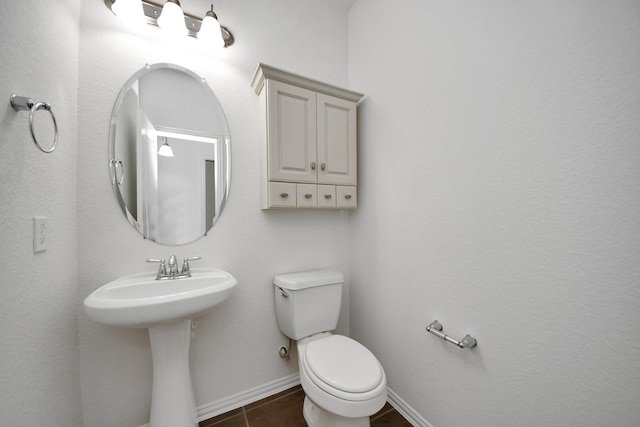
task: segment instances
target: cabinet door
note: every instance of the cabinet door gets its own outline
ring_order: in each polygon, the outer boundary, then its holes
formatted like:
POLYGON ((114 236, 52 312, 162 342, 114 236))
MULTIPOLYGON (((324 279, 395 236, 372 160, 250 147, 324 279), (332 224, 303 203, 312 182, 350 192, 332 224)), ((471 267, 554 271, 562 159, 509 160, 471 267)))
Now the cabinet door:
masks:
POLYGON ((317 182, 316 137, 316 93, 312 91, 276 81, 267 81, 267 90, 268 116, 267 121, 268 179, 295 182, 317 182))
POLYGON ((318 119, 318 183, 327 184, 357 185, 357 163, 356 106, 354 102, 349 101, 323 94, 317 93, 318 119))

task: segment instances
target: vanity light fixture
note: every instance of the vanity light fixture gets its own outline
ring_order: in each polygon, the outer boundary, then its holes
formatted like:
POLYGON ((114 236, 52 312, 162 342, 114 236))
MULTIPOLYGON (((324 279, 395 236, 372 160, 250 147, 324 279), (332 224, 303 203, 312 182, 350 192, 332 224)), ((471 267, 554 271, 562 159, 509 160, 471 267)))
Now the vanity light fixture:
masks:
POLYGON ((104 0, 105 4, 110 8, 115 15, 133 23, 138 23, 146 19, 147 24, 158 26, 165 30, 178 33, 204 40, 217 46, 230 47, 234 42, 234 38, 229 29, 224 26, 220 25, 216 15, 213 11, 213 4, 202 19, 183 12, 179 0, 168 0, 162 5, 146 0, 104 0))
POLYGON ((160 137, 165 139, 165 140, 164 144, 160 147, 158 151, 158 155, 165 157, 174 157, 173 149, 169 146, 168 141, 166 137, 160 137))

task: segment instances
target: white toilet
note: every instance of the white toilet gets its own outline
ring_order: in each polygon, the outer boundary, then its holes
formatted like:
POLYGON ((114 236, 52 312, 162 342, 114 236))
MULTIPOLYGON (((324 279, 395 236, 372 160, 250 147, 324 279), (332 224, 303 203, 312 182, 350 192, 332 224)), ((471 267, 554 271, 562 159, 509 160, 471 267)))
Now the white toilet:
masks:
POLYGON ((365 347, 351 338, 329 333, 337 327, 340 310, 343 277, 340 271, 326 269, 291 274, 279 275, 274 278, 276 315, 280 330, 287 336, 297 341, 298 357, 301 385, 306 395, 304 403, 304 418, 310 427, 370 427, 369 417, 381 409, 387 400, 386 378, 383 368, 374 355, 365 347))

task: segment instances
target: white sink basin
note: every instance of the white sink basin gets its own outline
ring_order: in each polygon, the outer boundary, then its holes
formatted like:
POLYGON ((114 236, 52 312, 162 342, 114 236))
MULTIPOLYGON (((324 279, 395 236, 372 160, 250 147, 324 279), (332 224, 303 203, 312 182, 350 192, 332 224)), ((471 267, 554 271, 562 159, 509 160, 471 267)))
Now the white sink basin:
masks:
POLYGON ((236 279, 230 274, 222 270, 214 269, 191 269, 192 277, 177 279, 155 280, 156 272, 150 272, 126 276, 110 282, 97 289, 84 300, 85 311, 90 319, 96 322, 113 326, 147 328, 159 324, 184 319, 191 319, 208 311, 231 295, 237 283, 236 279))

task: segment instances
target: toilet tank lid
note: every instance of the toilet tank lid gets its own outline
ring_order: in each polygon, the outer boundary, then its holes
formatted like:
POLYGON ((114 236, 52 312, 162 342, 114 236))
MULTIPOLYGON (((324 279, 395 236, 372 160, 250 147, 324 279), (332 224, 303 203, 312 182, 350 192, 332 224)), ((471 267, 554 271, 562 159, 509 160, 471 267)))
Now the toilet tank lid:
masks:
POLYGON ((343 283, 344 279, 342 274, 340 271, 333 269, 320 269, 322 270, 317 270, 294 273, 278 275, 274 277, 274 284, 284 289, 291 290, 297 290, 304 289, 309 287, 325 285, 343 283))

